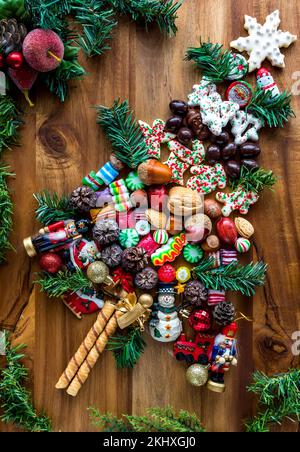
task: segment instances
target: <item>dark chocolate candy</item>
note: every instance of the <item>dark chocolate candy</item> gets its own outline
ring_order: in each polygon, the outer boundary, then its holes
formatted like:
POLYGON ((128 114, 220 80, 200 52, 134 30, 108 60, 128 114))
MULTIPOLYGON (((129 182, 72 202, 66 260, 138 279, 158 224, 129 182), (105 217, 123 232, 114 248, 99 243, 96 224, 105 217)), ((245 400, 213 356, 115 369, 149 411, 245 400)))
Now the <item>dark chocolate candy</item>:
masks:
POLYGON ((193 137, 193 133, 192 132, 189 128, 185 127, 181 127, 178 132, 177 137, 179 142, 184 145, 188 145, 193 137))
POLYGON ((188 110, 188 105, 185 101, 179 100, 172 100, 169 105, 170 110, 172 111, 174 115, 185 116, 188 110))
POLYGON ((240 147, 240 152, 241 158, 248 158, 252 159, 257 157, 261 152, 261 150, 258 144, 251 142, 244 142, 240 147))
POLYGON ((221 150, 219 146, 215 144, 211 145, 206 149, 206 159, 210 164, 214 164, 220 161, 221 159, 221 150))
POLYGON ((224 168, 227 175, 230 179, 238 179, 240 175, 240 172, 241 168, 240 163, 234 160, 230 160, 225 163, 224 168))
POLYGON ((250 159, 245 159, 241 160, 241 165, 245 167, 249 170, 254 169, 254 168, 257 169, 259 168, 259 165, 256 160, 250 159))
POLYGON ((236 156, 235 155, 237 150, 237 146, 233 143, 229 143, 222 149, 221 153, 223 160, 227 160, 231 159, 236 156))
POLYGON ((182 125, 182 117, 177 115, 173 115, 175 116, 171 116, 166 122, 165 126, 165 130, 168 132, 177 133, 180 128, 182 125))

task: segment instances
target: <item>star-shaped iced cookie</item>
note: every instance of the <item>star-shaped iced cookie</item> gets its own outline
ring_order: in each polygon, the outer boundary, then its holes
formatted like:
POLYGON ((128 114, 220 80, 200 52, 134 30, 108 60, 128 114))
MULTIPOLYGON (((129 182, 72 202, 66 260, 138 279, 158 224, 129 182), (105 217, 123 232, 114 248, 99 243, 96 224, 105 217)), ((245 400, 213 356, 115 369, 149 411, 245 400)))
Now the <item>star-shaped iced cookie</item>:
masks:
POLYGON ((278 29, 280 22, 279 10, 277 10, 267 16, 265 23, 262 25, 257 22, 257 19, 247 15, 245 15, 245 24, 244 28, 248 31, 249 35, 248 37, 241 37, 236 40, 231 42, 230 46, 241 52, 245 51, 250 55, 249 64, 249 73, 260 68, 262 63, 265 59, 269 60, 273 66, 281 67, 281 68, 285 67, 284 59, 285 57, 280 51, 280 47, 287 47, 297 39, 297 36, 288 32, 284 32, 278 29))

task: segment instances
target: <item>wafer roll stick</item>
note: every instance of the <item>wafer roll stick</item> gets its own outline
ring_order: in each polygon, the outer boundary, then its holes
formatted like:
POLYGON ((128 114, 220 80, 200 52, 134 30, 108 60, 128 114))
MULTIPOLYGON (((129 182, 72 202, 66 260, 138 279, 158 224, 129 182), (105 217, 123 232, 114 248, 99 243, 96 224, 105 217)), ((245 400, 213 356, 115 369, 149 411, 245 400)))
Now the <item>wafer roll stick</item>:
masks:
POLYGON ((109 320, 115 311, 115 307, 112 303, 106 302, 97 317, 97 320, 91 328, 83 342, 81 344, 77 351, 71 359, 68 365, 65 370, 62 374, 57 383, 55 387, 58 389, 62 389, 68 387, 68 386, 88 354, 105 328, 109 320))
POLYGON ((72 396, 75 397, 81 388, 88 377, 92 369, 95 365, 100 355, 104 350, 108 342, 110 336, 114 334, 116 330, 118 325, 117 320, 123 313, 119 311, 115 311, 115 312, 108 322, 106 327, 97 340, 94 346, 93 346, 85 360, 80 367, 78 371, 67 390, 67 393, 72 396))

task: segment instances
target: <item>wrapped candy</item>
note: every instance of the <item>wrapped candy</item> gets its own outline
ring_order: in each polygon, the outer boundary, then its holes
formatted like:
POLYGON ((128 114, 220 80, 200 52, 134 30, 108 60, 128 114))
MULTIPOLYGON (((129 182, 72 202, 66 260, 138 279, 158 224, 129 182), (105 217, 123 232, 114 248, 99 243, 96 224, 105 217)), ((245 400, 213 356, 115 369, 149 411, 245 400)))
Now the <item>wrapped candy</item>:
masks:
POLYGON ((160 266, 168 262, 172 262, 181 254, 182 250, 186 243, 186 237, 184 233, 181 233, 169 239, 167 243, 160 248, 159 248, 152 254, 151 259, 154 266, 160 266))

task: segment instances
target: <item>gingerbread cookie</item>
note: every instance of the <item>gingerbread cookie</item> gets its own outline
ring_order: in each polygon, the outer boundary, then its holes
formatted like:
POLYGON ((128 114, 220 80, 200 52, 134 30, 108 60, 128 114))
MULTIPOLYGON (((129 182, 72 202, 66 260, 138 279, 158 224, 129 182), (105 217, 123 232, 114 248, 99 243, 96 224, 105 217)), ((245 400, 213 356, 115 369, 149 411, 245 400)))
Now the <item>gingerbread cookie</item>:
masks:
POLYGON ((191 166, 201 164, 205 157, 205 149, 202 142, 196 139, 192 141, 192 149, 190 149, 181 144, 176 140, 169 141, 167 145, 171 153, 173 153, 177 158, 191 166))
POLYGON ((245 190, 243 187, 238 187, 234 192, 228 193, 218 192, 216 195, 216 200, 226 205, 222 209, 222 214, 227 218, 233 211, 238 210, 240 214, 247 214, 250 207, 258 201, 259 197, 257 193, 250 191, 245 190))
POLYGON ((171 133, 165 132, 165 122, 160 119, 155 119, 151 128, 146 122, 139 120, 138 122, 145 140, 146 144, 148 148, 148 155, 153 158, 160 159, 161 144, 166 143, 170 140, 175 138, 175 135, 171 133))
POLYGON ((191 174, 195 174, 187 182, 187 187, 197 191, 203 194, 208 194, 214 191, 218 188, 222 189, 226 187, 227 179, 226 174, 222 165, 221 164, 217 164, 213 166, 204 165, 194 166, 190 169, 191 174))
POLYGON ((185 171, 189 168, 188 164, 180 160, 179 159, 173 152, 169 156, 168 160, 164 163, 171 169, 172 173, 172 177, 170 182, 173 183, 183 186, 184 184, 184 179, 183 179, 185 171))

